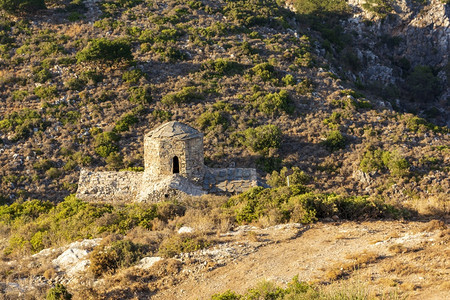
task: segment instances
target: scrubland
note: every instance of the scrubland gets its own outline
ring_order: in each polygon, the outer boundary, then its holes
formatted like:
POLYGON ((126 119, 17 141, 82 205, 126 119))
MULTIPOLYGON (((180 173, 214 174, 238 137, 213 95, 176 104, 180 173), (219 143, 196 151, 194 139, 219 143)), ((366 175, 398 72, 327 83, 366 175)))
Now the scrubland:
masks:
MULTIPOLYGON (((350 13, 344 2, 295 1, 298 13, 291 12, 279 1, 172 1, 74 1, 46 2, 47 8, 36 13, 3 15, 0 24, 0 249, 1 253, 0 289, 5 300, 24 295, 30 299, 72 294, 76 298, 111 299, 158 297, 163 298, 263 299, 344 298, 347 291, 364 299, 417 297, 446 296, 448 276, 448 239, 450 147, 448 128, 434 125, 432 117, 424 119, 401 108, 408 101, 427 101, 441 90, 436 73, 430 66, 399 67, 404 84, 381 89, 362 85, 350 75, 364 64, 355 56, 352 33, 339 26, 339 19, 350 13), (199 199, 176 199, 156 204, 131 204, 122 206, 81 202, 74 197, 80 169, 143 171, 143 137, 146 132, 168 120, 182 121, 205 133, 205 165, 212 167, 254 167, 272 188, 255 188, 241 195, 206 196, 199 199), (102 237, 101 243, 89 250, 90 265, 79 282, 68 282, 68 277, 52 263, 71 242, 102 237), (218 262, 203 256, 190 260, 181 255, 243 244, 235 258, 218 262), (165 257, 149 269, 135 269, 142 257, 165 257), (425 86, 425 99, 416 99, 416 86, 425 86), (191 233, 177 234, 180 227, 193 228, 191 233), (299 224, 284 230, 277 227, 281 224, 299 224), (42 256, 46 249, 55 249, 50 256, 42 256), (278 274, 292 261, 297 264, 278 274), (271 258, 280 258, 277 264, 270 265, 271 258), (20 283, 17 290, 9 283, 20 283), (292 249, 296 250, 282 259, 292 249)), ((377 6, 381 18, 387 7, 377 6)))

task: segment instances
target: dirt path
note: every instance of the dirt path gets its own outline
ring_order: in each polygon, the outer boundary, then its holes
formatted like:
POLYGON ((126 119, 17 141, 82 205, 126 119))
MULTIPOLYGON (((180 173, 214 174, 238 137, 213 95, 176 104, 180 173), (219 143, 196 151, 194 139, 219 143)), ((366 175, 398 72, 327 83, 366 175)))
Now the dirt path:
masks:
POLYGON ((385 221, 381 222, 319 224, 295 230, 291 229, 283 232, 257 232, 261 239, 267 239, 266 235, 273 242, 260 247, 257 251, 211 271, 201 272, 192 276, 177 286, 162 291, 156 295, 154 299, 209 299, 214 293, 223 292, 229 289, 241 293, 255 286, 264 279, 284 285, 297 275, 301 281, 325 281, 326 272, 333 269, 336 264, 350 262, 349 256, 359 257, 361 253, 375 253, 378 257, 376 262, 365 265, 346 278, 357 278, 369 284, 371 288, 382 290, 400 288, 413 298, 422 299, 426 294, 428 299, 450 299, 450 293, 446 284, 450 280, 448 244, 448 232, 442 236, 442 231, 423 231, 424 224, 415 222, 406 223, 385 221), (399 268, 391 269, 398 264, 399 268), (407 268, 402 270, 400 266, 407 268))

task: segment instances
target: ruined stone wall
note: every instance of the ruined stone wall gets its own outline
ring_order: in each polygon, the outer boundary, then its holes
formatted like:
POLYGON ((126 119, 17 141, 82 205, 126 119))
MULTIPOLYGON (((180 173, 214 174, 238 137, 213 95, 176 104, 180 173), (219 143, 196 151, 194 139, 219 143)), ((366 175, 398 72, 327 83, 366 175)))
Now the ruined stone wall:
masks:
POLYGON ((227 194, 232 193, 240 193, 245 191, 252 187, 257 186, 257 174, 256 169, 246 168, 232 168, 216 169, 208 168, 205 173, 203 184, 203 189, 211 193, 227 194))
POLYGON ((145 173, 150 174, 158 174, 159 170, 160 161, 159 156, 159 140, 149 139, 151 138, 145 138, 144 141, 144 165, 145 173))
POLYGON ((160 176, 167 176, 173 174, 173 160, 174 156, 177 156, 179 160, 179 174, 191 179, 197 182, 202 179, 204 166, 203 141, 202 136, 190 139, 166 139, 153 139, 149 138, 145 140, 144 145, 145 172, 148 176, 156 178, 160 176))
POLYGON ((186 140, 186 166, 185 173, 187 177, 196 182, 199 182, 203 178, 204 170, 204 162, 203 141, 203 137, 198 137, 190 140, 186 140))
POLYGON ((76 195, 79 199, 87 201, 102 201, 114 203, 119 203, 132 202, 136 197, 142 180, 143 172, 131 172, 127 171, 115 172, 94 172, 83 169, 80 172, 77 194, 76 195))

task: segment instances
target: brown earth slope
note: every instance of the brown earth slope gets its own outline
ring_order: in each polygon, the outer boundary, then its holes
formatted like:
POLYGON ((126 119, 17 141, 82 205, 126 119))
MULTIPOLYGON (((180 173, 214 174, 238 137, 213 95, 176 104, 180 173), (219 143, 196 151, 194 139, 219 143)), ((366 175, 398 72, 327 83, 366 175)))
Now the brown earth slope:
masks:
POLYGON ((216 293, 230 289, 239 293, 243 293, 263 280, 272 281, 283 286, 297 275, 300 281, 323 283, 333 282, 332 286, 340 285, 346 282, 363 282, 371 293, 392 295, 398 293, 410 299, 448 299, 450 295, 448 282, 450 278, 449 261, 449 232, 418 222, 386 222, 379 221, 358 223, 349 222, 339 223, 320 223, 308 227, 260 230, 256 230, 256 235, 247 233, 242 240, 251 239, 253 244, 263 243, 256 251, 209 271, 198 272, 170 288, 159 290, 154 299, 205 299, 216 293), (340 280, 334 281, 337 270, 345 270, 359 258, 361 263, 342 275, 340 280))

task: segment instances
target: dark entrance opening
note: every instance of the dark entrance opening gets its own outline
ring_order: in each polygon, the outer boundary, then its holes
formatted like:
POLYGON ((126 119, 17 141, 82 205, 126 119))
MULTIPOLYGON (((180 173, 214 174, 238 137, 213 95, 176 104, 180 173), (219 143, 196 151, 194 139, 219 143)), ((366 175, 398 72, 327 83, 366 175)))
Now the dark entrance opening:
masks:
POLYGON ((174 156, 173 159, 173 174, 175 174, 179 173, 180 168, 179 167, 179 160, 177 156, 174 156))

